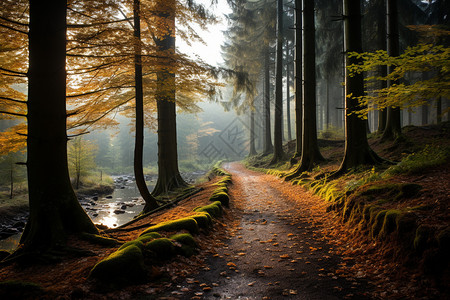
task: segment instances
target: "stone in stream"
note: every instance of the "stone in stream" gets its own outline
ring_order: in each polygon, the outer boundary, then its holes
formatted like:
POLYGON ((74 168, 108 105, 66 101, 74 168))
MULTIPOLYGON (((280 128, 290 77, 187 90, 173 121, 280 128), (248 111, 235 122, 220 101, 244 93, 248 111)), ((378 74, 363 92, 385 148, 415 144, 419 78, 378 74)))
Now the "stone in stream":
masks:
POLYGON ((108 199, 112 199, 113 198, 112 195, 108 195, 110 196, 107 196, 104 198, 108 199))
POLYGON ((125 210, 127 207, 127 205, 122 205, 121 208, 123 210, 125 210))
POLYGON ((114 213, 117 214, 124 214, 125 212, 126 211, 119 209, 114 210, 114 213))

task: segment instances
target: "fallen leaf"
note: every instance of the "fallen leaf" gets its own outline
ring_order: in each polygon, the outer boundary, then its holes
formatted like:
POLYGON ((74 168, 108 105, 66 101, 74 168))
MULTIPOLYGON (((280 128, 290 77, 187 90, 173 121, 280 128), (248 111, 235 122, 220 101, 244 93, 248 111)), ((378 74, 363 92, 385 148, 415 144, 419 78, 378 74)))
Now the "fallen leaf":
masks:
POLYGON ((290 258, 289 254, 284 254, 279 256, 281 257, 279 258, 286 259, 290 258))

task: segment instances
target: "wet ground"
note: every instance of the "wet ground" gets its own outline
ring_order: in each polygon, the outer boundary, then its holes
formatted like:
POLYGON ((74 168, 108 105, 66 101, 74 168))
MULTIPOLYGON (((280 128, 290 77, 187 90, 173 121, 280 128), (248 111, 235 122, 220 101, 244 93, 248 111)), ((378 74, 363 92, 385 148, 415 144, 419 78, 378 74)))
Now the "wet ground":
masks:
POLYGON ((361 278, 345 278, 337 273, 341 264, 348 264, 342 258, 333 254, 332 247, 320 233, 320 222, 313 222, 314 216, 309 206, 297 201, 285 191, 291 187, 276 177, 253 172, 245 169, 240 164, 232 163, 224 166, 232 174, 233 182, 229 192, 234 200, 228 213, 233 214, 234 224, 230 224, 230 236, 223 243, 217 254, 210 256, 207 260, 207 266, 199 274, 188 278, 166 293, 165 297, 180 299, 368 299, 366 282, 361 278))

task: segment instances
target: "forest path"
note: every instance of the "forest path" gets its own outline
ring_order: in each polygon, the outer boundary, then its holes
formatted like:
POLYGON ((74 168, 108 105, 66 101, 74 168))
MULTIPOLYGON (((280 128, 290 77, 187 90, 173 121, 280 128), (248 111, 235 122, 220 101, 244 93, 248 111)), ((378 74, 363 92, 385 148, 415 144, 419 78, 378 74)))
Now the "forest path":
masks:
POLYGON ((361 279, 339 277, 340 264, 348 264, 349 262, 336 255, 321 233, 325 212, 325 205, 299 187, 284 183, 277 177, 254 172, 246 169, 240 163, 228 163, 223 166, 232 176, 233 184, 229 187, 231 199, 230 208, 227 212, 227 218, 231 215, 232 221, 227 225, 229 232, 227 240, 223 241, 223 247, 218 249, 216 254, 207 259, 208 266, 193 278, 188 278, 184 288, 188 293, 180 293, 176 299, 369 299, 366 283, 361 279), (317 206, 318 201, 322 204, 317 206))

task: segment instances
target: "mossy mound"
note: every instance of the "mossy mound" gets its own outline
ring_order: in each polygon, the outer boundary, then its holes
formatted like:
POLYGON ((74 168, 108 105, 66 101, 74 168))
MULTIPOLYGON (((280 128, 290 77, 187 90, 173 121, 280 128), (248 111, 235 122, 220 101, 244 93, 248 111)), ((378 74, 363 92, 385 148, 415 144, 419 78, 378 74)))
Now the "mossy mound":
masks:
POLYGON ((102 236, 95 234, 85 233, 81 233, 80 236, 82 239, 92 243, 104 246, 111 247, 120 244, 120 242, 119 241, 115 239, 102 236))
POLYGON ((197 243, 196 243, 194 238, 189 234, 185 233, 183 234, 179 234, 171 236, 170 239, 172 239, 182 245, 179 249, 180 254, 186 257, 189 257, 195 254, 195 250, 197 246, 197 243))
POLYGON ((0 282, 0 298, 5 299, 35 299, 40 298, 41 294, 43 297, 44 290, 41 286, 35 283, 13 280, 6 281, 0 282))
POLYGON ((138 240, 145 244, 146 243, 150 241, 155 239, 163 237, 157 232, 150 232, 145 234, 144 234, 138 237, 136 240, 138 240))
POLYGON ((197 223, 194 218, 189 217, 185 217, 187 218, 183 218, 171 221, 163 222, 156 225, 150 227, 143 231, 140 235, 141 236, 151 232, 172 231, 177 231, 186 230, 190 232, 192 234, 197 234, 199 231, 199 227, 197 223))
POLYGON ((232 182, 231 175, 227 175, 229 176, 226 176, 220 179, 216 184, 223 184, 227 185, 232 184, 232 182))
POLYGON ((144 246, 145 246, 143 242, 139 240, 133 240, 128 242, 127 242, 123 244, 123 245, 119 247, 118 251, 119 251, 128 247, 132 245, 133 245, 139 248, 141 251, 144 250, 144 246))
POLYGON ((221 184, 216 188, 215 187, 213 194, 216 193, 218 193, 223 192, 228 194, 228 189, 227 185, 221 184))
POLYGON ((213 193, 209 200, 213 202, 218 201, 222 204, 221 205, 228 207, 229 205, 229 197, 227 193, 222 191, 218 191, 213 193))
POLYGON ((189 217, 193 218, 196 221, 199 227, 199 228, 206 229, 210 228, 212 225, 212 219, 208 212, 199 212, 196 214, 189 217))
POLYGON ((175 247, 175 246, 171 240, 167 238, 160 238, 152 240, 145 245, 145 250, 151 253, 152 257, 156 259, 168 259, 172 257, 176 254, 175 247))
POLYGON ((221 202, 217 201, 205 206, 195 208, 194 211, 197 212, 206 212, 213 217, 218 217, 222 216, 222 211, 221 202))
POLYGON ((144 259, 141 249, 135 245, 130 245, 120 250, 116 251, 106 258, 97 263, 90 272, 89 277, 91 279, 95 279, 111 283, 126 284, 134 282, 142 282, 146 277, 147 273, 145 268, 144 259))
POLYGON ((385 215, 382 227, 378 235, 380 239, 381 238, 386 238, 388 235, 397 230, 398 226, 398 220, 400 216, 403 213, 399 210, 388 210, 385 214, 385 215))

